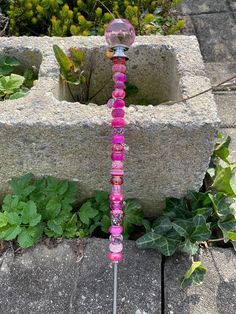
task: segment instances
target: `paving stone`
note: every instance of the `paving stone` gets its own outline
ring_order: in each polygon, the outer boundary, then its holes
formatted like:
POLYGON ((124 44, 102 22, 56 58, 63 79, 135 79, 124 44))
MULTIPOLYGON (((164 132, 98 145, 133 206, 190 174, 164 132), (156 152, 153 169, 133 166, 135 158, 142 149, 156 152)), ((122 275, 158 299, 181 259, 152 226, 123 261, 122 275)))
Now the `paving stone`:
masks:
POLYGON ((236 308, 236 259, 235 252, 230 249, 224 249, 217 248, 204 251, 200 256, 200 259, 208 271, 206 272, 204 283, 199 286, 192 286, 181 290, 179 287, 180 280, 184 273, 191 264, 190 260, 186 256, 180 255, 176 255, 168 259, 165 265, 165 314, 235 314, 236 308))
POLYGON ((227 1, 227 0, 214 1, 210 0, 184 0, 179 7, 182 13, 187 15, 190 14, 197 14, 215 12, 229 11, 229 7, 227 1))
POLYGON ((236 92, 227 92, 223 93, 216 93, 215 95, 215 99, 217 104, 219 117, 221 120, 221 127, 227 127, 229 128, 236 127, 236 92))
POLYGON ((223 13, 216 13, 195 15, 187 16, 187 22, 186 29, 183 30, 183 33, 188 34, 194 34, 197 36, 202 54, 206 62, 235 62, 236 58, 236 27, 235 16, 230 12, 223 13))
MULTIPOLYGON (((49 248, 42 243, 24 253, 15 257, 9 252, 0 258, 0 278, 1 282, 0 297, 0 314, 106 314, 112 313, 113 279, 113 270, 106 257, 108 249, 108 240, 90 239, 85 241, 73 240, 64 240, 55 247, 49 248)), ((118 266, 118 314, 131 314, 138 313, 159 314, 161 310, 161 257, 156 251, 144 251, 136 249, 134 241, 125 241, 124 259, 118 266)))

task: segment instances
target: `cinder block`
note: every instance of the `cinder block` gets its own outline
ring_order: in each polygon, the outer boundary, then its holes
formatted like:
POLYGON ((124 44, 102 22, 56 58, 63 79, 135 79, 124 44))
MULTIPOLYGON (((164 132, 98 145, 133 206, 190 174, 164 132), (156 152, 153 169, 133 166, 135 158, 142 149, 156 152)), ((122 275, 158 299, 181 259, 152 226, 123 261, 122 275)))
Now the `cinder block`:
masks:
MULTIPOLYGON (((133 47, 129 51, 128 72, 128 80, 137 86, 139 91, 135 97, 128 99, 129 106, 126 110, 127 127, 126 138, 130 149, 125 162, 125 196, 136 198, 142 203, 147 215, 158 215, 166 197, 171 196, 179 197, 189 190, 197 190, 201 185, 214 145, 215 137, 219 122, 215 103, 211 92, 185 102, 171 105, 161 103, 171 100, 178 100, 202 91, 210 87, 210 83, 205 74, 204 66, 197 41, 194 36, 144 36, 138 37, 133 47)), ((77 180, 79 191, 78 198, 81 200, 89 196, 97 189, 110 190, 109 178, 110 166, 110 111, 104 104, 111 94, 113 84, 108 84, 98 96, 93 99, 93 103, 85 104, 73 102, 59 78, 59 68, 55 59, 52 47, 55 43, 67 51, 71 46, 86 50, 85 70, 91 65, 91 55, 94 60, 94 69, 91 80, 90 96, 98 90, 111 75, 111 61, 104 56, 106 45, 103 37, 77 37, 69 38, 27 37, 19 37, 1 38, 0 52, 16 56, 28 64, 40 65, 38 81, 26 97, 16 100, 9 100, 0 103, 0 189, 2 193, 6 190, 8 180, 14 176, 19 176, 30 171, 39 176, 48 175, 77 180)), ((79 88, 73 91, 76 98, 80 92, 79 88)))

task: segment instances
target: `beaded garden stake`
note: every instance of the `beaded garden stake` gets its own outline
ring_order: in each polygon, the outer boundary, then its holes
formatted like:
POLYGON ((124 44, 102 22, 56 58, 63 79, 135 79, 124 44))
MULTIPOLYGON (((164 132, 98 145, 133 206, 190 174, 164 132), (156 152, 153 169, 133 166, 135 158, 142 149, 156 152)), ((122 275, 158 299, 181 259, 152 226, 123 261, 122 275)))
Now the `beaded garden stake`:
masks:
POLYGON ((112 150, 111 157, 112 161, 111 178, 112 190, 110 195, 111 223, 109 230, 111 234, 109 240, 110 240, 108 258, 114 265, 114 286, 113 309, 113 314, 116 314, 117 302, 117 268, 118 262, 122 260, 123 240, 122 233, 123 229, 122 225, 124 201, 123 188, 122 190, 124 171, 123 163, 125 158, 124 153, 128 148, 125 144, 124 129, 125 124, 124 115, 125 99, 126 63, 127 57, 124 52, 133 44, 135 37, 135 32, 133 27, 129 21, 125 19, 113 19, 108 25, 105 31, 105 36, 106 40, 113 52, 112 59, 112 68, 114 84, 114 90, 112 93, 112 98, 108 100, 107 106, 112 109, 112 119, 111 123, 112 129, 112 150))

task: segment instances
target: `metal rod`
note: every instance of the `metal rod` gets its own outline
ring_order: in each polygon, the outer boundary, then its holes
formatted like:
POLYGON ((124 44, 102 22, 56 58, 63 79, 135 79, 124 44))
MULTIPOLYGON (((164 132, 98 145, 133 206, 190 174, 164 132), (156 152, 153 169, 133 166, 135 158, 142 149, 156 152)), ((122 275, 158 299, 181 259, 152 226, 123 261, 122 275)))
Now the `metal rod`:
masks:
POLYGON ((116 314, 117 312, 117 276, 118 266, 118 262, 114 262, 114 289, 113 294, 114 292, 113 297, 113 314, 116 314))

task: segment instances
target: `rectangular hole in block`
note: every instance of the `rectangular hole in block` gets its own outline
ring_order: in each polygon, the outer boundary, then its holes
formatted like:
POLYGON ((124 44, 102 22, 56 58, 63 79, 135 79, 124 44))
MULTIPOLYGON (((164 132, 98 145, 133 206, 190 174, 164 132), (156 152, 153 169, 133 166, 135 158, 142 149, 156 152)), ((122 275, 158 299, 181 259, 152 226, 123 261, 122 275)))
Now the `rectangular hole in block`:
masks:
MULTIPOLYGON (((170 47, 165 45, 140 45, 135 47, 131 47, 127 54, 129 58, 127 62, 127 82, 137 87, 137 93, 126 97, 126 105, 146 105, 150 104, 155 105, 172 100, 176 100, 180 98, 179 91, 179 80, 174 53, 170 47)), ((99 105, 104 105, 111 96, 114 83, 112 80, 112 62, 104 55, 105 49, 103 46, 102 48, 84 49, 86 55, 83 69, 87 84, 79 85, 69 85, 60 78, 58 84, 56 97, 60 100, 65 100, 71 102, 89 103, 90 102, 99 105)))

